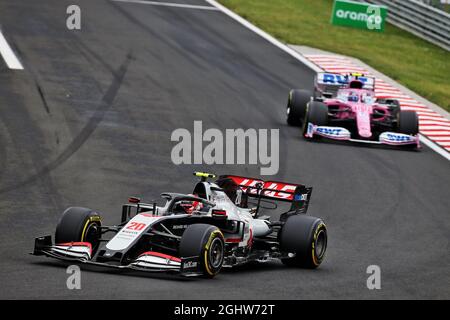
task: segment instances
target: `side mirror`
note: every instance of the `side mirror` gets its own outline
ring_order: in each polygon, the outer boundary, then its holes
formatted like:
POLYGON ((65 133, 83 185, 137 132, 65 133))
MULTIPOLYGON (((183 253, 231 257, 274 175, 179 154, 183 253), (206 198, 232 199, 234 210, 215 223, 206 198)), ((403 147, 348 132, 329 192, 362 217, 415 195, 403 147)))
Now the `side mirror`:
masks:
POLYGON ((136 204, 141 202, 141 199, 137 197, 132 196, 128 198, 128 202, 131 203, 132 203, 136 204))

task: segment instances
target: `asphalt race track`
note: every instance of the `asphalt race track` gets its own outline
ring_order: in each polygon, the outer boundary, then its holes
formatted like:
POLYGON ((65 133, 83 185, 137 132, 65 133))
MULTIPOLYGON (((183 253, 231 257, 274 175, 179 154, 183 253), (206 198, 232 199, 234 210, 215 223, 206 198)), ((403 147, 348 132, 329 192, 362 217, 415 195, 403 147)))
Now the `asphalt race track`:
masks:
MULTIPOLYGON (((23 63, 24 70, 9 70, 1 58, 0 74, 0 299, 37 298, 231 299, 412 298, 450 298, 450 162, 426 147, 419 152, 321 142, 313 144, 302 139, 298 130, 285 124, 285 107, 288 91, 291 87, 312 88, 313 73, 298 61, 219 11, 90 0, 0 0, 0 22, 3 33, 23 63), (193 129, 193 120, 203 120, 203 128, 280 128, 280 171, 273 178, 315 186, 309 213, 325 219, 329 230, 329 242, 326 260, 317 271, 289 269, 277 262, 224 271, 214 279, 182 279, 166 276, 146 276, 82 269, 82 290, 67 290, 65 265, 47 258, 30 256, 35 236, 53 233, 60 214, 67 206, 81 205, 103 212, 106 225, 119 222, 121 205, 129 195, 138 195, 150 201, 165 191, 190 192, 195 181, 191 171, 203 169, 221 174, 259 175, 258 165, 176 166, 171 161, 171 132, 178 128, 193 129), (82 9, 82 29, 74 32, 66 28, 66 7, 77 3, 82 9), (381 290, 368 290, 366 269, 370 264, 381 267, 381 290)), ((204 1, 176 0, 180 3, 208 6, 204 1)))

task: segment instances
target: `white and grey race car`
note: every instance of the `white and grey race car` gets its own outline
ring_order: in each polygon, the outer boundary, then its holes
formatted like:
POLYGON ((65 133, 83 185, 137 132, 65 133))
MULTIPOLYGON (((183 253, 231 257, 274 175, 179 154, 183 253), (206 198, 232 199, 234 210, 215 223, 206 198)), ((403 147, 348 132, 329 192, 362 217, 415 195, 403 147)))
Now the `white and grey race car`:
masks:
POLYGON ((279 258, 285 265, 309 268, 317 268, 324 259, 327 243, 327 228, 321 219, 305 215, 313 188, 302 185, 269 181, 230 175, 220 176, 214 183, 207 180, 216 177, 212 174, 195 172, 201 179, 195 186, 192 194, 162 193, 166 203, 160 207, 155 203, 145 203, 134 197, 129 197, 129 203, 123 205, 121 223, 113 226, 103 226, 101 215, 93 210, 80 207, 71 207, 65 210, 56 228, 54 244, 50 235, 36 238, 33 255, 42 255, 78 263, 104 266, 113 268, 146 271, 174 272, 186 276, 200 276, 213 277, 219 273, 222 267, 231 267, 253 261, 263 262, 279 258), (260 209, 270 204, 272 209, 277 208, 276 201, 290 202, 290 209, 281 214, 279 221, 271 221, 269 216, 259 216, 260 209))

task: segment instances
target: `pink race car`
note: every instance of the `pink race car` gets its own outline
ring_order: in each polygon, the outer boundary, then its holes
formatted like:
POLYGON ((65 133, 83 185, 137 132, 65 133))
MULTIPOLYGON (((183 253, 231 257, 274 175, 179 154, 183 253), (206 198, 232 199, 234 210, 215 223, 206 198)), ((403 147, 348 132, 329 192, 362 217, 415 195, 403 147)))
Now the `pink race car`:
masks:
POLYGON ((418 122, 418 117, 415 111, 401 110, 398 100, 392 99, 377 99, 374 90, 375 79, 358 74, 345 75, 330 73, 319 73, 316 78, 314 94, 305 90, 291 90, 287 106, 287 124, 295 126, 301 126, 303 136, 308 139, 323 137, 336 140, 343 140, 379 144, 419 147, 418 122))

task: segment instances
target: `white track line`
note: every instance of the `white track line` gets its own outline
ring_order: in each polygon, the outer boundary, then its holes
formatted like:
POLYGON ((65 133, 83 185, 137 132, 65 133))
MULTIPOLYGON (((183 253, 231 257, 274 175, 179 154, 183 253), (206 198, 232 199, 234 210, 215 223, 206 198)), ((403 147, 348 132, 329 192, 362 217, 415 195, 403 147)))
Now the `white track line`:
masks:
MULTIPOLYGON (((247 28, 251 30, 259 35, 271 43, 292 56, 300 61, 305 65, 311 69, 316 72, 320 72, 324 71, 307 58, 291 48, 281 42, 246 20, 227 8, 220 4, 214 0, 204 0, 208 3, 217 8, 224 13, 247 28)), ((450 161, 450 153, 430 140, 420 134, 420 141, 445 158, 450 161)))
POLYGON ((24 69, 21 63, 14 53, 13 51, 6 40, 1 30, 0 31, 0 52, 5 62, 10 69, 20 70, 24 69))
POLYGON ((217 2, 213 0, 205 0, 205 1, 218 9, 247 28, 251 30, 259 35, 274 45, 286 52, 300 61, 305 65, 311 69, 316 72, 321 72, 322 70, 313 63, 293 49, 289 47, 262 30, 241 17, 232 11, 217 2))
POLYGON ((420 142, 426 145, 433 150, 445 158, 450 161, 450 153, 430 140, 422 135, 420 135, 420 142))
POLYGON ((141 0, 111 0, 117 2, 131 3, 142 4, 158 6, 174 7, 183 8, 193 9, 206 10, 216 11, 220 9, 213 7, 209 6, 193 5, 176 3, 166 2, 147 1, 141 0))

